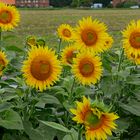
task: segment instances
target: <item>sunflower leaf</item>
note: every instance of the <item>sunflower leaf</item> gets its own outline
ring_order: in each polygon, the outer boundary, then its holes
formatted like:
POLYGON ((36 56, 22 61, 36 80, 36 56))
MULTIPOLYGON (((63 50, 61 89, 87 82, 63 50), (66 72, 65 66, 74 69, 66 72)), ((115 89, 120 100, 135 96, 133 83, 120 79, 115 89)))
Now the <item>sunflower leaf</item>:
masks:
POLYGON ((63 132, 70 133, 72 132, 65 127, 60 124, 54 122, 42 121, 40 119, 40 122, 44 124, 57 130, 59 130, 63 132))

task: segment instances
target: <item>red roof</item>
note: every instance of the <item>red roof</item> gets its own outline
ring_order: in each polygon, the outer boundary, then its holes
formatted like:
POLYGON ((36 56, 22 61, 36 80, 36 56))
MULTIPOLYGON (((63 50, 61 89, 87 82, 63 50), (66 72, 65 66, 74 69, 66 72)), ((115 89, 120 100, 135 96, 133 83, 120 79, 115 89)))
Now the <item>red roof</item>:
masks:
POLYGON ((15 4, 15 0, 0 0, 0 2, 2 2, 8 4, 15 4))

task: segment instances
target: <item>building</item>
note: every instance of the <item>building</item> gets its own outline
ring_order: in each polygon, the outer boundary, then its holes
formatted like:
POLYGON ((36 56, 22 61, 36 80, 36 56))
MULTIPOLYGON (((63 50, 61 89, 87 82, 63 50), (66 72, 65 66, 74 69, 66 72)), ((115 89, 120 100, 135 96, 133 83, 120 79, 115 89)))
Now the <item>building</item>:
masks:
POLYGON ((48 7, 49 5, 49 0, 16 0, 16 6, 19 7, 48 7))
POLYGON ((3 2, 7 4, 11 4, 16 6, 19 7, 48 7, 49 5, 49 0, 0 0, 0 2, 3 2))
POLYGON ((15 0, 0 0, 0 2, 7 3, 5 4, 15 5, 15 0))

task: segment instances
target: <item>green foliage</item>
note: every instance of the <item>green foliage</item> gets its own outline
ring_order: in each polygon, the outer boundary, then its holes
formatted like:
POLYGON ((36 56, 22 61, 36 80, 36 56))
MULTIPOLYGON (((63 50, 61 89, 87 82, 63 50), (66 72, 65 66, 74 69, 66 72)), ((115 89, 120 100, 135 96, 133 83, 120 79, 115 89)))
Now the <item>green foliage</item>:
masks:
POLYGON ((71 4, 72 7, 87 6, 90 6, 92 2, 92 0, 73 0, 71 4))
POLYGON ((129 7, 139 4, 135 1, 127 1, 129 2, 125 2, 123 5, 124 8, 131 8, 129 7))
POLYGON ((80 0, 72 0, 71 6, 74 7, 79 7, 80 5, 80 0))
POLYGON ((23 128, 23 127, 22 121, 18 113, 12 110, 6 110, 0 113, 0 126, 1 126, 7 129, 13 129, 22 130, 23 128))
POLYGON ((51 5, 55 7, 60 7, 69 6, 71 4, 72 0, 60 0, 62 1, 58 0, 50 0, 50 5, 51 5))
POLYGON ((127 2, 123 2, 116 5, 118 6, 115 7, 120 8, 130 8, 131 6, 138 5, 138 2, 134 1, 125 1, 127 2))

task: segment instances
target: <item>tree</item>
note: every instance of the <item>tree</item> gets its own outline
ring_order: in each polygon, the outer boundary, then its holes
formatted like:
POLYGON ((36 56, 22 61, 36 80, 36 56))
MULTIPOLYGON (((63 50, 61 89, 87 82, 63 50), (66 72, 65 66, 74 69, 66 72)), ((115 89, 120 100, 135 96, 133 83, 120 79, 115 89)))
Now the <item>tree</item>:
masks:
POLYGON ((81 1, 80 5, 83 6, 90 6, 92 2, 92 0, 81 0, 81 1))
POLYGON ((92 2, 92 0, 73 0, 71 5, 74 7, 85 6, 90 6, 92 2))
POLYGON ((72 0, 50 0, 50 5, 54 6, 55 7, 60 7, 69 6, 71 4, 72 0))
POLYGON ((71 6, 74 7, 79 7, 80 5, 80 0, 72 0, 71 6))

